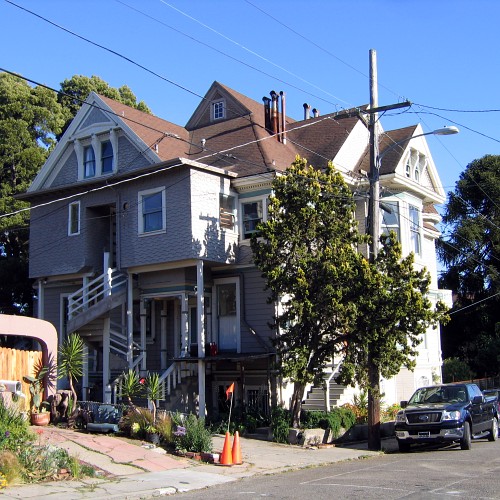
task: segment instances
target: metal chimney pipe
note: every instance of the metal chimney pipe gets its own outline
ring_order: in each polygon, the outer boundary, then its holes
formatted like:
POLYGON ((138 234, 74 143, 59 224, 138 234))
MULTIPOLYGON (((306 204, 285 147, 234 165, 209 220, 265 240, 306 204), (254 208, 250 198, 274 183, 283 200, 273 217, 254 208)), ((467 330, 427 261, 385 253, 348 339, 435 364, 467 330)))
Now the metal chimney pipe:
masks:
POLYGON ((303 104, 304 110, 304 120, 308 120, 310 117, 310 113, 311 107, 309 104, 305 103, 303 104))
POLYGON ((281 137, 281 142, 286 145, 286 105, 285 92, 281 91, 280 90, 281 102, 281 132, 282 130, 281 137))
POLYGON ((273 134, 278 134, 279 130, 278 113, 278 100, 279 96, 274 90, 270 92, 270 94, 272 99, 271 116, 271 129, 273 134))
POLYGON ((271 132, 271 128, 270 107, 270 103, 271 99, 268 97, 264 96, 262 99, 264 103, 264 109, 265 127, 267 130, 271 132))
POLYGON ((313 113, 313 117, 315 117, 315 118, 320 116, 320 113, 318 109, 314 108, 312 111, 313 113))

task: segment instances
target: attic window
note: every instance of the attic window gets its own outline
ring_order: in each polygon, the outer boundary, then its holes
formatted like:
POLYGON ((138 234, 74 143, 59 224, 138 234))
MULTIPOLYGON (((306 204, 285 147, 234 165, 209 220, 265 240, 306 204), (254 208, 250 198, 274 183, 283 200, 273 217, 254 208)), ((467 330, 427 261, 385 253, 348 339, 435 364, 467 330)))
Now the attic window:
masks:
POLYGON ((95 177, 95 154, 92 146, 91 145, 84 147, 84 178, 95 177))
POLYGON ((221 120, 225 118, 225 104, 224 100, 220 100, 212 102, 211 107, 211 117, 212 121, 221 120))

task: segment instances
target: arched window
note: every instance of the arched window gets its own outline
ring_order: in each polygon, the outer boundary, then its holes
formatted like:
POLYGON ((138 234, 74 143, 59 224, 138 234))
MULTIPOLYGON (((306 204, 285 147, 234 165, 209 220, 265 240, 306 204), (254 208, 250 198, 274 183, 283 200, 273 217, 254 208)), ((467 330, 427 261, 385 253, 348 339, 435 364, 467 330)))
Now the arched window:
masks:
POLYGON ((106 141, 102 143, 101 150, 102 173, 109 173, 113 171, 113 149, 112 145, 110 141, 106 141))
POLYGON ((92 146, 86 146, 84 149, 84 177, 87 178, 94 177, 96 172, 95 171, 95 156, 94 151, 92 146))

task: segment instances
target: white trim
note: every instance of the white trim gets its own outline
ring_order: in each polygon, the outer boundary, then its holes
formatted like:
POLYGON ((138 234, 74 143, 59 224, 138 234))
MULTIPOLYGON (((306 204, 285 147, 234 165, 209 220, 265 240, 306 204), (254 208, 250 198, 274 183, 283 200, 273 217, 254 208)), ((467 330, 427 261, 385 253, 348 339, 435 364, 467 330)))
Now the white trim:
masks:
POLYGON ((147 236, 166 232, 166 190, 164 185, 160 187, 146 190, 138 192, 138 232, 139 236, 147 236), (144 231, 143 204, 143 198, 149 196, 156 194, 161 192, 162 196, 162 225, 161 229, 156 230, 152 231, 144 231))
POLYGON ((210 118, 211 122, 217 122, 226 119, 227 115, 226 99, 224 98, 218 98, 220 99, 215 99, 210 102, 210 118), (223 105, 222 106, 222 116, 215 116, 215 107, 219 104, 223 105))

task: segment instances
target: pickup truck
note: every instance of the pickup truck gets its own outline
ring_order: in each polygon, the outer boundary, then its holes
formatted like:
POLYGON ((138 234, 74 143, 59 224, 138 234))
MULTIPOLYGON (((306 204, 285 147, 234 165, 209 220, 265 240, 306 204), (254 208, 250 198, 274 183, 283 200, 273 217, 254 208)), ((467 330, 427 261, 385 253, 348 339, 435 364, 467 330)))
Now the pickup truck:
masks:
POLYGON ((470 383, 432 385, 417 389, 408 401, 401 401, 401 409, 396 416, 395 427, 395 434, 400 452, 409 452, 411 444, 422 443, 448 443, 459 442, 462 450, 470 450, 472 438, 480 438, 487 437, 489 441, 496 441, 498 437, 498 422, 497 397, 485 397, 477 385, 470 383))

